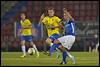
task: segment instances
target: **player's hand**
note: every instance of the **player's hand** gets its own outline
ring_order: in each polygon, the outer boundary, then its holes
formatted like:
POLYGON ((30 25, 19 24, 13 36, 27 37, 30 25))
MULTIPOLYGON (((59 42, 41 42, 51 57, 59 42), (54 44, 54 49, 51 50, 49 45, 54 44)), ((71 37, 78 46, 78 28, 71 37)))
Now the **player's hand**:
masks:
POLYGON ((40 26, 40 25, 42 21, 45 16, 44 13, 40 16, 42 17, 40 18, 38 26, 40 26))
POLYGON ((63 8, 63 11, 67 11, 67 9, 65 8, 63 8))
POLYGON ((67 14, 68 12, 66 8, 63 8, 63 12, 67 14))

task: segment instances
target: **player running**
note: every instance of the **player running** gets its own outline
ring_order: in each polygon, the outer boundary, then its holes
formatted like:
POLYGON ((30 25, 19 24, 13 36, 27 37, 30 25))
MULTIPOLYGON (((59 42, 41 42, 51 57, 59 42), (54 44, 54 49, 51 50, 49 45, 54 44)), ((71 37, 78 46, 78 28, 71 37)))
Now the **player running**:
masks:
MULTIPOLYGON (((59 27, 59 22, 62 20, 56 16, 54 16, 55 12, 53 7, 49 7, 47 10, 48 16, 45 17, 44 14, 42 15, 39 23, 40 25, 41 22, 44 23, 47 29, 48 37, 46 40, 46 43, 50 45, 52 48, 53 43, 53 39, 55 39, 55 37, 58 38, 60 33, 59 34, 60 27, 59 29, 60 25, 59 27)), ((58 55, 57 54, 57 56, 58 56, 58 55)))
POLYGON ((19 29, 18 35, 20 36, 21 42, 21 47, 23 54, 21 57, 25 57, 26 56, 26 52, 25 43, 27 41, 29 41, 31 45, 35 50, 38 58, 39 56, 39 52, 36 47, 34 43, 32 41, 32 25, 29 19, 26 19, 26 17, 25 13, 21 13, 21 22, 20 20, 21 29, 19 29))
POLYGON ((66 64, 66 56, 69 56, 73 64, 75 64, 75 61, 74 56, 73 56, 69 53, 69 49, 70 50, 72 46, 75 41, 75 29, 74 31, 75 24, 73 19, 67 10, 67 9, 64 8, 63 10, 64 14, 64 18, 63 23, 64 21, 63 25, 64 23, 65 35, 66 36, 63 36, 55 40, 54 41, 54 46, 60 48, 62 52, 62 59, 61 64, 66 64))

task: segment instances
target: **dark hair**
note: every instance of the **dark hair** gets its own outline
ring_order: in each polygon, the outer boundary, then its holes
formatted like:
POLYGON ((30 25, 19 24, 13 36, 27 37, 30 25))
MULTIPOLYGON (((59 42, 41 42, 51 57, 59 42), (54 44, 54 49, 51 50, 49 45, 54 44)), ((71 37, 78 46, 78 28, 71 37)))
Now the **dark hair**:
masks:
POLYGON ((55 11, 54 7, 49 7, 48 6, 47 11, 49 10, 51 10, 55 11))
POLYGON ((20 12, 20 16, 22 14, 24 14, 27 19, 28 17, 26 12, 20 12))
POLYGON ((46 7, 45 10, 46 10, 45 14, 48 15, 48 10, 52 10, 55 11, 54 7, 49 6, 51 7, 46 7))
POLYGON ((24 13, 20 13, 20 16, 22 14, 27 15, 24 13))
POLYGON ((20 15, 23 14, 26 16, 27 16, 26 12, 21 12, 20 15))

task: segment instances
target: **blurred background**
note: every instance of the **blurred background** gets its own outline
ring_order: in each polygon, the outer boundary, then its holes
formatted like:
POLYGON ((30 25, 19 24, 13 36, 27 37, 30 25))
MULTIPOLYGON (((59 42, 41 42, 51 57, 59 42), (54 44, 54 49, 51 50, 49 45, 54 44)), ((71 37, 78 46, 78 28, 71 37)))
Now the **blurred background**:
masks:
MULTIPOLYGON (((45 40, 47 37, 46 29, 44 25, 43 25, 39 27, 38 24, 40 17, 43 12, 45 12, 45 8, 50 7, 48 6, 53 6, 55 8, 56 14, 59 18, 62 18, 63 13, 62 9, 64 8, 62 7, 66 7, 72 16, 75 20, 76 28, 76 40, 71 50, 72 51, 82 51, 95 52, 96 51, 96 47, 99 43, 99 1, 1 1, 1 51, 21 51, 20 45, 20 41, 15 33, 16 33, 15 30, 16 26, 14 24, 15 22, 19 22, 20 20, 20 13, 22 12, 26 12, 27 14, 27 16, 31 21, 32 22, 34 31, 33 32, 34 36, 33 41, 36 45, 40 52, 41 51, 47 50, 50 48, 45 44, 45 40)), ((29 47, 28 43, 27 41, 26 45, 27 49, 29 47)))

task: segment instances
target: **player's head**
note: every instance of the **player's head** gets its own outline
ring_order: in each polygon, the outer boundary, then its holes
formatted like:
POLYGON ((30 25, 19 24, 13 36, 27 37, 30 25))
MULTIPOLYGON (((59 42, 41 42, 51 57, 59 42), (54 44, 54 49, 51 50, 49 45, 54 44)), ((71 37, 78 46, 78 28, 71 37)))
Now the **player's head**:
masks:
POLYGON ((54 16, 54 14, 55 12, 53 7, 49 7, 48 9, 47 7, 47 12, 49 16, 54 16))
POLYGON ((63 18, 66 20, 68 20, 69 17, 68 16, 66 13, 63 13, 63 18))
POLYGON ((20 16, 21 14, 21 18, 23 21, 26 17, 25 13, 21 13, 20 16))
POLYGON ((63 8, 63 18, 66 20, 70 19, 69 18, 67 14, 67 9, 65 8, 63 8))

